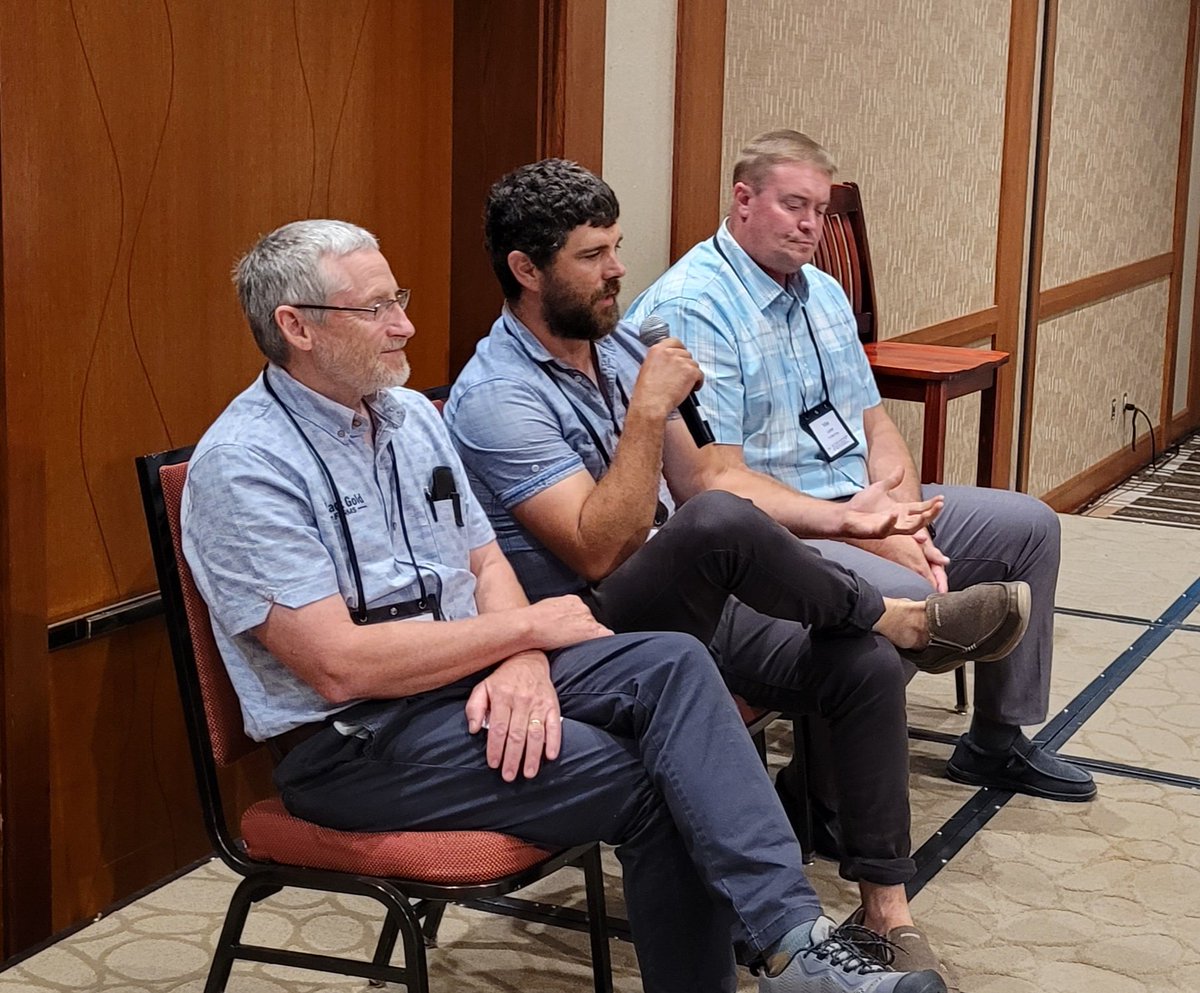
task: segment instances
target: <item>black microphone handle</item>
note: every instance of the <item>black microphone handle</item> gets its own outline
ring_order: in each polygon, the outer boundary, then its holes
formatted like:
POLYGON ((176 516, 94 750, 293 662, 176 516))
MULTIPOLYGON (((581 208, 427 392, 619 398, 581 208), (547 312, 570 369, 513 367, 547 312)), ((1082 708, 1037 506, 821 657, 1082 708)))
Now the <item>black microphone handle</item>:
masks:
POLYGON ((697 401, 694 395, 688 394, 679 405, 678 410, 695 443, 698 448, 714 442, 714 437, 708 422, 703 418, 697 401))

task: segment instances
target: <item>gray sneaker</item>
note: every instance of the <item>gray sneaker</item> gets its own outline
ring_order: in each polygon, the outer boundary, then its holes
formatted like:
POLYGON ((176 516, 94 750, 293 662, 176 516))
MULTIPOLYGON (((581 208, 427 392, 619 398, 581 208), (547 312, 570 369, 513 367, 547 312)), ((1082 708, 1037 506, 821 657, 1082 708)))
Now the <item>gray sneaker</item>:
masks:
POLYGON ((932 971, 894 973, 860 950, 849 938, 845 937, 829 918, 820 917, 813 924, 809 947, 801 950, 777 977, 759 976, 759 993, 946 993, 946 987, 939 975, 932 971))
POLYGON ((1031 595, 1028 583, 1018 582, 983 582, 960 591, 932 595, 925 600, 930 636, 928 647, 918 650, 898 650, 901 656, 923 671, 933 673, 948 672, 966 661, 989 662, 1005 658, 1018 645, 1028 626, 1031 606, 1031 595))

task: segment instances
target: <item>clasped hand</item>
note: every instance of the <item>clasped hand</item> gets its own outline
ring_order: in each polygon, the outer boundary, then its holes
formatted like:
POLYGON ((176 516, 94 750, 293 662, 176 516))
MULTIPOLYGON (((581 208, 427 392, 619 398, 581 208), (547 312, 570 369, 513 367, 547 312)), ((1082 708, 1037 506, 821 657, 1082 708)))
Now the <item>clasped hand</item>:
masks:
POLYGON ((499 769, 505 782, 513 782, 521 771, 527 779, 537 775, 543 759, 552 761, 558 756, 561 746, 561 717, 557 695, 551 679, 549 662, 544 651, 568 646, 612 634, 611 630, 596 620, 579 597, 572 595, 545 599, 523 610, 532 628, 532 636, 541 649, 523 651, 509 657, 473 688, 465 707, 469 733, 474 734, 486 726, 487 732, 486 758, 490 768, 499 769))

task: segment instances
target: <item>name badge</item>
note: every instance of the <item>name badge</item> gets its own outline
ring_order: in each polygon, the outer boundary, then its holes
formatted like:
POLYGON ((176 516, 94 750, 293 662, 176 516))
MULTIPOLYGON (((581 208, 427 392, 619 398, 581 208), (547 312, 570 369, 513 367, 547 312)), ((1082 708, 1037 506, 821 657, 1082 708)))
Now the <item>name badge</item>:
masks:
POLYGON ((830 402, 824 401, 801 413, 799 417, 800 426, 814 439, 825 461, 831 462, 855 449, 859 444, 844 421, 830 402))

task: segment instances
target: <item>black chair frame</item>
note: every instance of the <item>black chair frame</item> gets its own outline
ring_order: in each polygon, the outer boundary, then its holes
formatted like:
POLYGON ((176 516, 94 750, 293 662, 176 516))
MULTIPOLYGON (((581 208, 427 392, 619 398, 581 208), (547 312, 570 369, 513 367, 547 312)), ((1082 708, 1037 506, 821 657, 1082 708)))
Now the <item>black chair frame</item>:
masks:
POLYGON ((137 458, 137 469, 199 795, 207 834, 219 858, 242 878, 232 897, 203 993, 222 993, 236 960, 259 962, 361 977, 376 985, 394 981, 417 993, 429 991, 426 947, 436 944, 436 931, 446 904, 451 903, 589 933, 595 993, 613 993, 608 936, 628 939, 628 923, 607 918, 599 846, 593 843, 570 848, 533 867, 477 885, 445 885, 413 880, 376 877, 261 861, 248 856, 228 827, 204 708, 178 568, 159 472, 161 467, 189 460, 191 446, 137 458), (366 896, 378 901, 387 912, 371 962, 243 943, 242 933, 251 906, 287 887, 366 896), (506 897, 510 893, 569 865, 584 870, 587 912, 506 897), (404 966, 389 964, 398 938, 403 942, 404 966))

